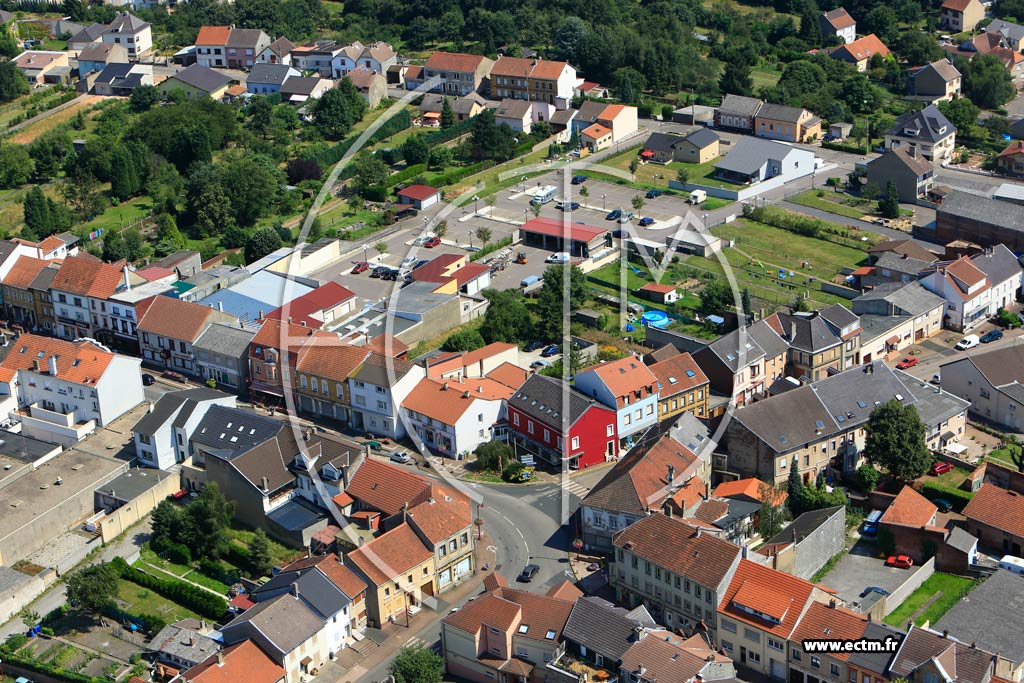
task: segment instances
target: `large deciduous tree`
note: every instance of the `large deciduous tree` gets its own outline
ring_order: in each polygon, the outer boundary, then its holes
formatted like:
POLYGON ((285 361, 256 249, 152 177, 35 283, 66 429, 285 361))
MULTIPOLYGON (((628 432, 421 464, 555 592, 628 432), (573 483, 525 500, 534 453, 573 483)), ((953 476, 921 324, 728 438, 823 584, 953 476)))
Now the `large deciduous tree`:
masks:
POLYGON ((103 609, 112 604, 118 590, 118 571, 108 563, 91 565, 65 577, 67 598, 72 606, 94 615, 99 615, 103 609))
POLYGON ((895 399, 873 409, 867 425, 864 455, 870 463, 883 467, 895 478, 904 483, 912 481, 926 473, 932 459, 925 440, 926 428, 919 415, 915 406, 902 404, 895 399))

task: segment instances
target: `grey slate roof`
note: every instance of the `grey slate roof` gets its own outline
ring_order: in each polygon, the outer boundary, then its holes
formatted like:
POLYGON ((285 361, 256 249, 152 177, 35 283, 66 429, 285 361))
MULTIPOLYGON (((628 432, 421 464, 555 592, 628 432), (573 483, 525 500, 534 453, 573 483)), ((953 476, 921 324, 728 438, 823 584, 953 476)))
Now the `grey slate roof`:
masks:
POLYGON ((672 152, 675 144, 684 139, 681 136, 658 132, 652 132, 644 143, 644 149, 666 152, 672 152))
POLYGON ((702 127, 691 133, 684 138, 688 142, 692 144, 699 149, 703 149, 720 140, 720 136, 710 129, 702 127))
POLYGON ((780 453, 799 448, 820 437, 819 433, 830 433, 836 431, 836 423, 824 406, 811 386, 806 385, 791 391, 738 408, 734 412, 734 419, 756 435, 766 444, 780 453))
POLYGON ((1005 229, 1018 230, 1024 230, 1024 213, 1018 204, 984 197, 954 189, 944 198, 942 203, 937 210, 938 215, 944 214, 973 220, 998 226, 1005 229))
POLYGON ((811 511, 801 514, 781 531, 766 542, 766 544, 785 543, 792 542, 794 538, 798 542, 823 525, 835 514, 844 508, 838 506, 811 511))
POLYGON ((114 19, 110 24, 108 28, 108 32, 115 33, 134 33, 143 29, 150 25, 141 19, 127 12, 123 12, 114 19))
POLYGON ((747 365, 766 356, 765 351, 755 340, 748 327, 744 348, 740 349, 740 341, 739 330, 735 330, 719 338, 706 347, 717 356, 733 373, 739 369, 741 351, 745 352, 744 360, 747 365))
POLYGON ((284 588, 290 592, 296 588, 301 599, 325 620, 338 613, 352 601, 322 572, 317 567, 305 567, 298 570, 282 572, 253 592, 253 599, 260 603, 260 596, 276 592, 284 588))
POLYGON ((719 112, 742 116, 753 117, 764 104, 762 100, 754 98, 730 94, 727 94, 723 99, 721 104, 718 108, 719 112))
POLYGON ((291 95, 310 95, 322 80, 318 77, 293 77, 286 80, 281 87, 281 93, 291 95))
POLYGON ((896 314, 919 316, 946 304, 943 298, 929 291, 916 281, 908 283, 885 283, 877 286, 852 301, 856 310, 858 302, 867 302, 881 300, 886 301, 890 306, 890 310, 896 314))
POLYGON ((226 397, 229 395, 212 389, 203 387, 178 391, 167 392, 160 397, 155 404, 152 411, 145 414, 133 427, 133 431, 145 434, 153 434, 173 416, 177 414, 178 410, 185 404, 217 399, 226 397))
POLYGON ((226 43, 226 47, 243 48, 253 48, 257 47, 261 37, 265 35, 263 31, 258 29, 231 28, 228 39, 226 43))
POLYGON ((820 315, 807 316, 783 313, 778 313, 778 317, 782 326, 783 334, 791 347, 803 351, 811 353, 817 353, 841 343, 842 340, 838 337, 820 315))
MULTIPOLYGON (((873 652, 857 652, 849 655, 849 663, 868 671, 875 673, 881 676, 887 672, 890 662, 894 658, 894 653, 884 652, 879 653, 873 652)), ((888 636, 901 641, 905 635, 903 631, 876 621, 871 621, 866 625, 863 637, 867 639, 884 641, 888 636)))
POLYGON ((246 79, 248 83, 271 84, 282 85, 288 77, 293 68, 287 65, 281 64, 266 64, 261 63, 253 65, 246 79))
POLYGON ((1021 264, 1014 255, 1004 244, 1000 243, 989 249, 972 257, 973 262, 987 277, 991 286, 995 286, 1021 274, 1021 264))
POLYGON ((953 528, 949 536, 946 540, 946 544, 963 552, 968 553, 977 547, 978 539, 959 526, 953 528))
POLYGON ((129 63, 112 63, 106 65, 96 77, 96 82, 113 84, 126 78, 129 74, 133 65, 129 63))
POLYGON ((562 631, 565 638, 602 656, 611 663, 617 663, 634 641, 634 629, 637 625, 654 629, 657 625, 644 608, 643 612, 630 612, 598 597, 589 596, 577 599, 562 631))
POLYGON ((901 137, 910 137, 931 142, 938 142, 956 131, 955 127, 941 112, 936 105, 930 105, 920 111, 908 113, 897 118, 893 126, 885 134, 901 137))
POLYGON ((709 448, 713 448, 715 443, 712 439, 712 430, 695 416, 692 411, 686 411, 678 418, 672 427, 670 433, 671 437, 686 447, 692 452, 699 457, 709 448))
POLYGON ((264 647, 275 649, 283 655, 289 653, 310 638, 323 627, 323 621, 305 604, 290 594, 285 594, 265 602, 259 603, 234 619, 221 630, 224 635, 226 644, 232 644, 251 638, 264 647))
POLYGON ((255 331, 227 324, 216 323, 209 326, 193 344, 193 348, 229 357, 237 358, 246 353, 252 339, 255 335, 255 331))
POLYGON ((967 410, 971 403, 946 391, 936 391, 936 387, 900 370, 893 370, 894 374, 899 378, 915 398, 915 405, 922 420, 928 426, 936 425, 967 410))
POLYGON ((108 25, 97 23, 86 27, 74 35, 68 42, 71 43, 92 42, 98 40, 108 29, 108 25))
POLYGON ((827 410, 841 428, 848 429, 866 422, 875 407, 894 399, 905 405, 914 402, 913 394, 883 361, 875 361, 870 364, 852 369, 815 382, 811 386, 827 410))
POLYGON ((209 409, 191 437, 192 441, 208 447, 213 453, 226 460, 230 460, 247 451, 271 439, 278 434, 285 425, 280 421, 238 409, 215 405, 209 409))
POLYGON ((781 160, 793 152, 795 148, 784 144, 760 138, 743 137, 738 141, 724 158, 714 164, 716 168, 750 176, 771 160, 781 160))
POLYGON ((534 373, 507 402, 511 406, 547 425, 559 429, 573 425, 594 402, 555 379, 534 373), (567 415, 562 414, 564 395, 568 395, 569 410, 567 415))
POLYGON ((879 268, 886 269, 899 273, 905 273, 916 276, 930 266, 932 262, 928 262, 907 256, 903 256, 895 252, 885 252, 878 255, 877 259, 874 265, 879 268))
POLYGON ((191 629, 186 628, 173 624, 168 624, 152 640, 149 647, 158 653, 170 657, 175 657, 183 661, 197 664, 204 661, 219 651, 220 647, 216 641, 191 629))
POLYGON ((837 303, 820 310, 818 315, 834 327, 840 330, 858 322, 858 317, 849 309, 842 305, 837 303))
POLYGON ((798 123, 804 112, 804 108, 769 103, 765 103, 757 112, 757 116, 787 122, 798 123))
POLYGON ((997 33, 1008 38, 1016 43, 1024 39, 1024 26, 999 19, 994 19, 983 29, 989 33, 997 33))
POLYGON ((172 77, 186 84, 208 93, 211 93, 228 84, 231 80, 230 78, 221 73, 200 65, 195 64, 176 73, 172 77))

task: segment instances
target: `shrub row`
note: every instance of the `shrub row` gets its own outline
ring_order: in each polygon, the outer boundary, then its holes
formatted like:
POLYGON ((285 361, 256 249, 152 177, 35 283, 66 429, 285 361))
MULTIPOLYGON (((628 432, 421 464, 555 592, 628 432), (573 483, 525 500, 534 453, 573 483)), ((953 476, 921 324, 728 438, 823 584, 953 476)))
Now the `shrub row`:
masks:
POLYGON ((155 635, 167 625, 165 620, 160 617, 149 614, 129 614, 118 609, 113 605, 104 610, 104 614, 109 618, 119 622, 130 622, 142 627, 143 630, 152 635, 155 635))
POLYGON ((447 129, 439 129, 427 134, 425 140, 428 145, 434 146, 448 142, 470 131, 473 125, 473 119, 468 119, 447 129))
POLYGON ((391 176, 390 177, 388 182, 393 185, 398 185, 423 173, 427 170, 427 166, 424 164, 417 164, 408 167, 405 169, 391 176))
POLYGON ((128 565, 122 558, 116 558, 110 563, 117 568, 122 578, 150 590, 207 618, 215 620, 222 618, 227 609, 227 602, 225 598, 214 594, 208 591, 181 581, 160 579, 128 565))
POLYGON ((185 545, 180 543, 176 543, 166 537, 162 536, 154 539, 150 542, 150 548, 159 555, 166 555, 168 560, 175 564, 186 565, 190 565, 192 561, 192 557, 190 549, 185 545))
POLYGON ((489 254, 509 246, 513 243, 511 236, 502 239, 496 242, 489 243, 476 252, 471 255, 470 261, 476 261, 481 259, 489 254))
POLYGON ((921 483, 921 493, 926 497, 930 499, 943 498, 949 501, 957 512, 961 512, 963 508, 968 504, 973 497, 973 493, 945 485, 928 481, 921 483))
MULTIPOLYGON (((411 126, 411 118, 408 111, 403 109, 383 123, 368 139, 367 144, 374 144, 408 128, 411 126)), ((356 134, 348 137, 329 149, 310 158, 318 162, 321 167, 325 169, 339 162, 355 143, 361 134, 356 134)))
POLYGON ((862 145, 851 145, 832 142, 822 142, 821 146, 827 149, 860 155, 863 155, 865 151, 865 147, 862 145))

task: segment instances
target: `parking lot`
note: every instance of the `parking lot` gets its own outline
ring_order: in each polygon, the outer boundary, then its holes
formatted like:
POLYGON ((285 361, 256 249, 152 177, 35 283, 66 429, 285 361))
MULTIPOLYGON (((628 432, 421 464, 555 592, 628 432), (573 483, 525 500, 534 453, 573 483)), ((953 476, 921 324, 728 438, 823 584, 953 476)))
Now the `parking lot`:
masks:
POLYGON ((877 557, 874 544, 862 539, 849 551, 819 583, 836 590, 841 599, 850 603, 859 602, 861 593, 868 587, 876 586, 891 593, 912 575, 913 568, 909 570, 884 566, 884 560, 877 557))

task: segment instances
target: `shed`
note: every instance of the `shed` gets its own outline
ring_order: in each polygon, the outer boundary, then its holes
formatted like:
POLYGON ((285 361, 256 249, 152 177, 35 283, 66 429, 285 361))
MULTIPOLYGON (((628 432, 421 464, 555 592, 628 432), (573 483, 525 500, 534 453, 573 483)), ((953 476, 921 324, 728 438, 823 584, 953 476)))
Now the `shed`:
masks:
POLYGON ((600 328, 600 321, 602 314, 592 309, 580 309, 573 312, 573 321, 581 323, 589 327, 600 328))
POLYGON ((838 139, 844 139, 849 136, 853 126, 851 123, 841 122, 836 122, 829 125, 828 134, 838 139))
POLYGON ((715 108, 713 107, 695 104, 674 110, 672 120, 676 123, 691 125, 702 125, 709 126, 713 123, 715 108))
POLYGON ((427 208, 439 202, 440 200, 440 190, 430 186, 422 184, 413 184, 405 187, 397 192, 398 200, 398 204, 410 205, 419 210, 427 208))
POLYGON ((668 285, 652 282, 646 284, 638 290, 638 294, 651 301, 661 304, 671 304, 677 301, 679 297, 678 289, 673 285, 668 285))

